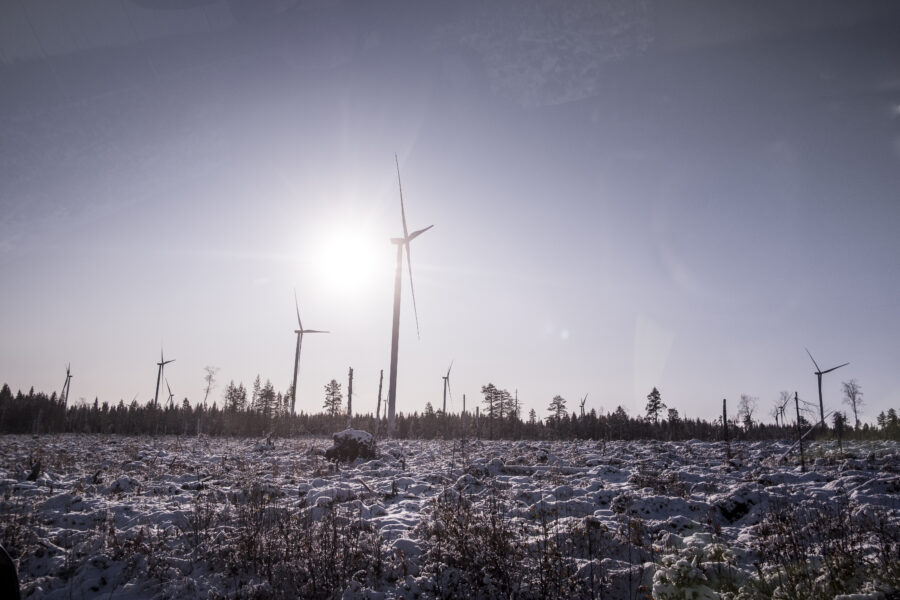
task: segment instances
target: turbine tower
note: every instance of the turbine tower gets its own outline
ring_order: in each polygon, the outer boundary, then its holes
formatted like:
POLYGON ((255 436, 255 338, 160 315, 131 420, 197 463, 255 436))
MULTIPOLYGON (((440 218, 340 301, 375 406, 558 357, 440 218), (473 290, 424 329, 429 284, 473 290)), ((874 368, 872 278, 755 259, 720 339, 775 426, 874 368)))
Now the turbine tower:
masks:
POLYGON ((423 233, 433 227, 433 225, 410 233, 408 231, 402 193, 402 184, 400 179, 399 161, 395 153, 395 161, 397 168, 403 230, 403 238, 391 238, 391 242, 397 246, 397 252, 394 285, 392 336, 388 402, 388 435, 393 436, 395 421, 398 352, 402 271, 402 265, 403 249, 406 248, 406 253, 410 284, 418 337, 419 329, 411 266, 410 251, 410 242, 423 233))
POLYGON ((297 298, 296 291, 294 289, 296 314, 297 314, 298 328, 295 332, 297 335, 297 339, 294 364, 293 386, 292 390, 291 407, 291 414, 294 414, 296 398, 298 376, 300 355, 303 335, 306 333, 331 333, 328 331, 324 331, 309 329, 304 329, 301 321, 299 309, 299 304, 297 298))
POLYGON ((70 371, 70 362, 66 369, 66 378, 61 395, 61 399, 63 402, 64 408, 64 412, 67 408, 67 401, 69 393, 70 385, 70 381, 73 376, 70 371))
POLYGON ((166 361, 163 356, 163 351, 161 347, 161 358, 159 363, 157 363, 158 367, 158 374, 154 399, 154 408, 158 408, 158 397, 160 385, 162 378, 164 367, 167 364, 174 362, 175 359, 171 359, 166 361))
MULTIPOLYGON (((451 362, 446 375, 442 376, 443 382, 443 406, 442 411, 446 416, 446 404, 448 392, 449 388, 450 388, 449 379, 451 368, 452 370, 453 360, 451 362)), ((452 391, 451 393, 451 401, 452 399, 452 391)))
POLYGON ((822 371, 812 356, 808 349, 806 349, 807 353, 814 364, 816 369, 815 373, 817 377, 820 412, 820 423, 824 430, 825 426, 824 417, 825 419, 822 392, 822 375, 830 372, 849 364, 849 362, 831 368, 824 371, 822 371))

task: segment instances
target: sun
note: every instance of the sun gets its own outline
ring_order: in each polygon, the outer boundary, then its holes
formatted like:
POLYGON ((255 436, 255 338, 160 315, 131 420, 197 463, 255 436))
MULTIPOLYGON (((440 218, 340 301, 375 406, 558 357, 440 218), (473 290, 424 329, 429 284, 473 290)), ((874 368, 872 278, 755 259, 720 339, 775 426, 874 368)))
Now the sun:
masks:
POLYGON ((384 239, 380 245, 371 232, 360 226, 345 226, 325 233, 317 245, 317 254, 316 265, 320 279, 329 287, 344 292, 360 292, 366 289, 382 270, 384 261, 380 259, 387 245, 384 239))

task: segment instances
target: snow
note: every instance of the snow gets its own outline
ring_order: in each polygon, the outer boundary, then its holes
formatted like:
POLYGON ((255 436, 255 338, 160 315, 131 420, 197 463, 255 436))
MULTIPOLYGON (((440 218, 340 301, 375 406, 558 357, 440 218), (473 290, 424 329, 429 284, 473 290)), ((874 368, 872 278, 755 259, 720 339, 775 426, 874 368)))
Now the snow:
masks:
MULTIPOLYGON (((795 465, 776 462, 789 442, 731 443, 733 461, 725 463, 722 443, 458 441, 378 441, 378 459, 336 465, 321 456, 330 440, 315 438, 277 440, 261 449, 255 439, 159 438, 66 435, 41 437, 7 436, 0 438, 0 537, 17 562, 25 598, 82 598, 249 597, 271 593, 268 582, 247 574, 239 576, 221 572, 196 555, 199 539, 208 548, 232 539, 240 511, 259 510, 275 519, 280 511, 322 521, 338 506, 346 508, 347 527, 356 520, 382 539, 386 566, 380 581, 356 575, 341 592, 345 598, 404 598, 433 593, 433 575, 425 570, 431 542, 422 529, 438 498, 469 498, 482 511, 495 493, 504 497, 504 518, 516 523, 555 522, 559 528, 581 527, 586 531, 608 532, 602 558, 578 560, 579 574, 595 567, 607 574, 612 597, 626 585, 646 585, 659 598, 676 598, 688 586, 696 598, 719 598, 715 587, 725 565, 727 576, 752 576, 754 528, 773 507, 847 495, 859 515, 884 511, 896 521, 900 513, 900 446, 890 442, 845 443, 845 457, 830 443, 811 443, 806 452, 815 459, 805 474, 795 465), (35 482, 25 481, 28 459, 40 452, 45 469, 35 482)), ((877 598, 876 591, 860 590, 847 598, 877 598)), ((349 430, 342 434, 366 441, 366 433, 349 430)))

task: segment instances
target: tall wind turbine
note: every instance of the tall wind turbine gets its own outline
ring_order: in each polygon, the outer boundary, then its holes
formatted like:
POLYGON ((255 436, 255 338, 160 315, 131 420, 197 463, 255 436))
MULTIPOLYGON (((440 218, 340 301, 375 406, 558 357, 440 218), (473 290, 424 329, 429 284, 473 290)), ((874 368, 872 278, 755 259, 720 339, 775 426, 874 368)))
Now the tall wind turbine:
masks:
MULTIPOLYGON (((443 382, 443 412, 446 416, 446 404, 448 392, 449 388, 450 388, 449 379, 451 368, 452 370, 453 360, 451 362, 446 375, 442 376, 443 382)), ((451 394, 451 401, 452 399, 452 392, 451 394)))
POLYGON ((331 333, 328 331, 324 331, 309 329, 304 329, 301 321, 299 309, 299 304, 297 299, 296 290, 294 290, 295 300, 295 305, 298 323, 298 329, 294 331, 297 335, 297 339, 294 364, 293 386, 292 390, 291 407, 291 414, 294 414, 296 398, 299 363, 303 335, 306 333, 331 333))
POLYGON ((400 310, 403 248, 406 252, 412 298, 417 328, 417 337, 419 333, 419 329, 411 266, 410 249, 410 242, 423 233, 433 227, 432 225, 409 234, 407 226, 400 177, 399 162, 395 153, 395 161, 397 168, 403 230, 403 238, 391 238, 391 242, 397 246, 397 253, 394 286, 392 336, 390 371, 388 399, 388 435, 393 436, 395 421, 397 374, 400 310))
POLYGON ((64 410, 67 409, 67 401, 69 393, 70 381, 73 376, 70 371, 70 362, 66 369, 66 378, 61 395, 61 397, 64 406, 64 410))
POLYGON ((158 375, 154 400, 154 407, 158 407, 158 399, 159 389, 161 381, 164 368, 165 365, 175 361, 175 359, 171 359, 166 361, 163 356, 163 351, 161 347, 161 359, 159 363, 157 363, 158 367, 158 375))
POLYGON ((849 362, 831 368, 824 371, 822 371, 812 356, 808 349, 806 349, 807 353, 816 367, 815 373, 817 377, 820 409, 820 423, 824 429, 825 428, 823 399, 822 396, 822 375, 830 372, 849 364, 849 362))

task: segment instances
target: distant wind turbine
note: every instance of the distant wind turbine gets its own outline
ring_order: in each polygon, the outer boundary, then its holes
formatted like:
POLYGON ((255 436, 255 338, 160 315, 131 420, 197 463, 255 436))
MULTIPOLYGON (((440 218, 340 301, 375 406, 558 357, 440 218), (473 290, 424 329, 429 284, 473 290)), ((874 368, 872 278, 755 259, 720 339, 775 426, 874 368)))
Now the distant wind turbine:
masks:
POLYGON ((158 407, 158 397, 160 385, 162 378, 164 367, 165 365, 175 361, 175 359, 171 359, 167 361, 164 358, 163 351, 161 347, 161 358, 159 363, 157 363, 158 367, 158 374, 154 399, 154 407, 158 407))
POLYGON ((69 392, 70 385, 70 381, 73 376, 70 371, 70 362, 66 369, 66 378, 61 395, 64 407, 64 411, 67 407, 67 403, 69 392))
POLYGON ((433 227, 432 225, 409 234, 405 216, 405 210, 402 193, 402 184, 400 180, 399 160, 395 154, 395 161, 397 168, 403 230, 403 238, 391 238, 391 242, 397 246, 397 253, 394 286, 392 338, 388 401, 388 431, 389 435, 393 434, 395 422, 397 375, 401 290, 403 249, 406 249, 407 262, 418 337, 419 329, 411 266, 410 249, 410 242, 423 233, 433 227))
POLYGON ((169 395, 168 400, 168 404, 169 406, 174 408, 174 400, 173 402, 174 395, 171 390, 171 388, 166 377, 165 381, 168 391, 169 395))
POLYGON ((585 406, 588 395, 589 394, 585 394, 585 396, 581 399, 580 404, 580 409, 582 420, 585 416, 585 406))
POLYGON ((824 429, 825 427, 825 418, 822 391, 822 375, 828 373, 844 366, 849 365, 849 362, 833 367, 824 371, 822 371, 807 348, 806 351, 816 368, 815 373, 817 377, 820 412, 820 423, 824 429))
POLYGON ((296 291, 294 289, 296 314, 297 314, 298 328, 295 332, 297 335, 297 339, 294 364, 293 386, 292 390, 291 407, 291 414, 294 414, 296 398, 300 355, 303 336, 306 333, 331 333, 328 331, 324 331, 309 329, 304 329, 301 321, 299 309, 299 304, 297 298, 296 291))
MULTIPOLYGON (((449 378, 451 369, 452 369, 453 361, 451 362, 446 375, 442 376, 443 382, 443 413, 446 414, 446 406, 448 391, 450 388, 449 378)), ((451 402, 452 400, 452 391, 451 393, 451 402)))

